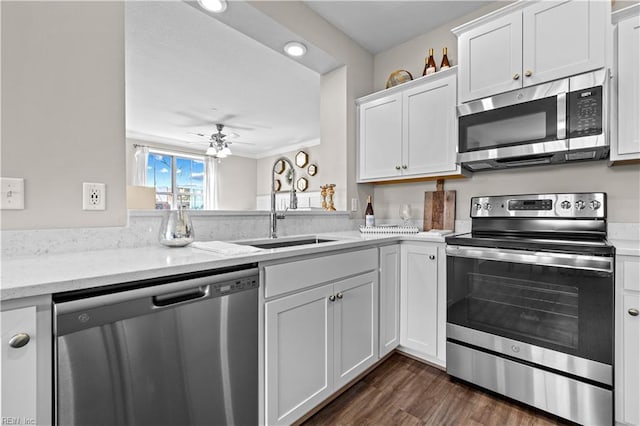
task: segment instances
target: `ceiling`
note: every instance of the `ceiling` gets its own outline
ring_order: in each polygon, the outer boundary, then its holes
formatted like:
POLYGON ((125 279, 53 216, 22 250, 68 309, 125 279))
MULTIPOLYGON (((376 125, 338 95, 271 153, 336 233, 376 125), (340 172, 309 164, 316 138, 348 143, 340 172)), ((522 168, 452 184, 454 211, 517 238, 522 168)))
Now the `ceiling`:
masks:
POLYGON ((362 1, 304 0, 307 5, 371 53, 376 54, 407 41, 471 12, 491 2, 489 1, 468 1, 450 0, 438 1, 430 0, 416 1, 384 1, 380 0, 362 1))
MULTIPOLYGON (((229 140, 234 154, 256 158, 294 150, 319 143, 320 75, 340 65, 335 59, 311 45, 308 54, 298 62, 284 55, 278 47, 297 36, 244 1, 232 1, 224 14, 216 15, 203 11, 195 2, 179 1, 125 1, 126 79, 126 112, 127 134, 129 138, 175 146, 195 152, 204 152, 208 146, 207 139, 193 133, 213 134, 217 123, 225 124, 224 133, 236 133, 239 137, 229 140)), ((375 54, 415 37, 482 6, 490 2, 449 0, 439 1, 332 1, 306 0, 307 5, 370 52, 375 54)))

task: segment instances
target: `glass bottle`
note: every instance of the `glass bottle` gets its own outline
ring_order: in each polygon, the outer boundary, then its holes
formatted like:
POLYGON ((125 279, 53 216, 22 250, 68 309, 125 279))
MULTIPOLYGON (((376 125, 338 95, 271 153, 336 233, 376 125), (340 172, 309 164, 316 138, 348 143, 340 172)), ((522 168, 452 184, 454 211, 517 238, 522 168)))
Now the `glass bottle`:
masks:
POLYGON ((447 47, 444 47, 443 50, 443 55, 440 67, 441 70, 450 68, 450 65, 447 54, 447 47))
POLYGON ((429 48, 429 55, 425 60, 425 66, 423 71, 423 75, 428 75, 436 72, 436 66, 435 61, 433 57, 433 48, 429 48))
POLYGON ((374 213, 371 201, 371 196, 369 195, 367 199, 367 205, 365 211, 365 226, 367 227, 371 227, 375 225, 374 213))

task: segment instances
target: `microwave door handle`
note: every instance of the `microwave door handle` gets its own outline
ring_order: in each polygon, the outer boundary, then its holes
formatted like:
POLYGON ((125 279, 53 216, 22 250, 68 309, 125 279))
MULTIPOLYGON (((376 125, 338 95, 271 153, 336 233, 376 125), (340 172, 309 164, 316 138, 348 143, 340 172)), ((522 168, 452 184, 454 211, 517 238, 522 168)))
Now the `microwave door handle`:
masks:
POLYGON ((567 135, 567 118, 566 97, 567 93, 561 93, 557 95, 557 140, 561 140, 566 139, 567 135))
POLYGON ((455 246, 446 246, 446 252, 447 256, 484 260, 505 262, 574 269, 586 270, 610 273, 613 273, 613 259, 609 257, 594 256, 547 252, 537 252, 522 250, 498 249, 494 248, 455 246))

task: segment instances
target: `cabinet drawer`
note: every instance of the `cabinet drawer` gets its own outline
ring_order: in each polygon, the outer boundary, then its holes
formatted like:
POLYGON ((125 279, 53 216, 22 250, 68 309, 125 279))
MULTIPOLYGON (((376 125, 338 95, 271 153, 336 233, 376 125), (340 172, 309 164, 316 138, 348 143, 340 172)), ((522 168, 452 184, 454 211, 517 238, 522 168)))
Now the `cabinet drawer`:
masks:
POLYGON ((265 298, 269 298, 290 292, 299 290, 319 284, 336 280, 345 277, 373 270, 378 268, 377 249, 371 248, 352 252, 335 254, 274 265, 264 266, 265 298))
POLYGON ((618 273, 620 276, 624 290, 640 291, 640 258, 634 257, 620 257, 618 265, 618 273))

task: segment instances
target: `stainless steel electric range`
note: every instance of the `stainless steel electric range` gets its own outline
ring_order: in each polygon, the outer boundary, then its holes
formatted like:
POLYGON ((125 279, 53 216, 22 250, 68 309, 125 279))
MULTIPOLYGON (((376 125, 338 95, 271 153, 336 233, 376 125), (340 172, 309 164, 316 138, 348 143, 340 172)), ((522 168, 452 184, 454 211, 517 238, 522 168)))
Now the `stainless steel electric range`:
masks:
POLYGON ((453 376, 575 422, 585 424, 609 424, 613 423, 614 295, 614 248, 606 239, 606 193, 558 194, 475 197, 471 199, 472 230, 470 234, 447 237, 447 373, 453 376))

